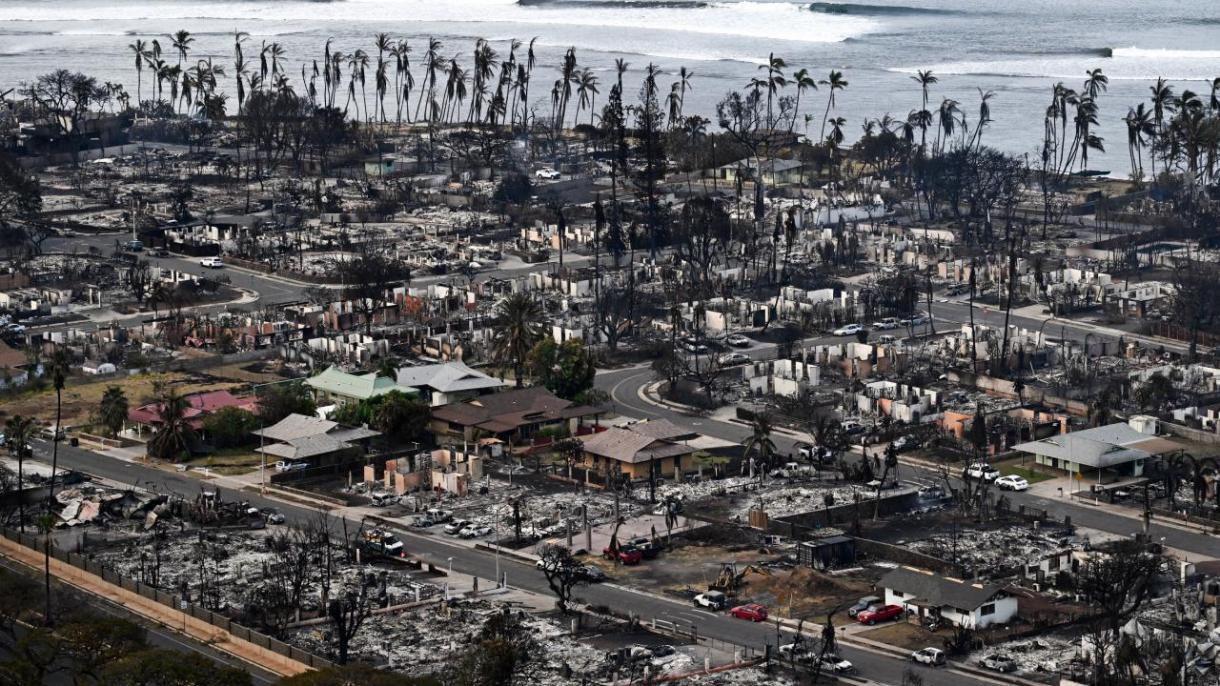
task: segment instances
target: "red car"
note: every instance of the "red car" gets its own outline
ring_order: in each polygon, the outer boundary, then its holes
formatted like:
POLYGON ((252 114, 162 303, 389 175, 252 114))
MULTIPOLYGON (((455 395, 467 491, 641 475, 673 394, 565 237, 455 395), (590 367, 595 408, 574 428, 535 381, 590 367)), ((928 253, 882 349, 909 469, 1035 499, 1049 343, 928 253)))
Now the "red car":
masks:
POLYGON ((886 621, 896 619, 902 616, 904 610, 900 605, 886 605, 871 611, 866 610, 861 612, 857 615, 857 620, 861 623, 869 625, 873 625, 880 621, 886 621))
MULTIPOLYGON (((643 553, 637 548, 629 546, 619 547, 617 555, 619 563, 626 565, 632 565, 639 564, 643 558, 643 553)), ((603 549, 603 558, 610 560, 615 560, 615 555, 609 546, 603 549)))
POLYGON ((731 615, 737 618, 744 619, 755 622, 765 621, 768 617, 767 609, 762 605, 754 603, 738 606, 729 611, 731 615))

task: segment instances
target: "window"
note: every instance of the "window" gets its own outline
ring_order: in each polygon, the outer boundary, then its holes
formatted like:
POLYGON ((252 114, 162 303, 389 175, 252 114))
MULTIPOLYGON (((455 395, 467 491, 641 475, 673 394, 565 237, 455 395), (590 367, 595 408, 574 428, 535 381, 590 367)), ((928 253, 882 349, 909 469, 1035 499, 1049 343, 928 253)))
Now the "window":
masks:
POLYGON ((892 595, 896 598, 903 598, 904 596, 903 592, 895 590, 891 590, 892 595))
POLYGON ((985 616, 991 615, 995 613, 995 607, 994 603, 984 605, 980 607, 980 615, 985 616))

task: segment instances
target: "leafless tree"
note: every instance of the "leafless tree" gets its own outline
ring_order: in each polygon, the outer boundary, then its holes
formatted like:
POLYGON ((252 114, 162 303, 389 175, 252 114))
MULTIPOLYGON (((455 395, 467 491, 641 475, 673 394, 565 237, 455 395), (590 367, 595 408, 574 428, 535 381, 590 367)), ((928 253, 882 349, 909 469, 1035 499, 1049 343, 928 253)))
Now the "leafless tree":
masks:
POLYGON ((371 609, 366 586, 361 582, 358 588, 348 588, 337 598, 331 600, 327 609, 327 614, 336 643, 339 665, 347 664, 348 660, 350 643, 371 613, 371 609))

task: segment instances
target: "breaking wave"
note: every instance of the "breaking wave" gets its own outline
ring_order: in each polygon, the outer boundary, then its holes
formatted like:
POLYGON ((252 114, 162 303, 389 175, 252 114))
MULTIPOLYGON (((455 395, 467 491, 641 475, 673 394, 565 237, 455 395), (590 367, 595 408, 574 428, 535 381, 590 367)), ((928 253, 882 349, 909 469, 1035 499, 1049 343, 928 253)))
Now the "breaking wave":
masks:
POLYGON ((809 3, 809 10, 819 13, 841 15, 874 16, 929 15, 955 15, 964 13, 957 10, 894 5, 878 5, 855 3, 818 2, 809 3))
POLYGON ((1011 78, 1040 78, 1073 79, 1082 77, 1087 69, 1101 67, 1112 81, 1148 81, 1163 78, 1173 81, 1209 80, 1214 76, 1214 64, 1220 57, 1220 50, 1152 49, 1132 47, 1081 51, 1066 54, 1047 54, 1037 58, 960 62, 890 68, 891 72, 913 74, 920 69, 930 69, 940 75, 960 75, 1011 78))
POLYGON ((711 4, 702 0, 517 0, 517 4, 524 6, 550 6, 554 7, 569 6, 608 8, 674 9, 701 9, 706 8, 711 4))

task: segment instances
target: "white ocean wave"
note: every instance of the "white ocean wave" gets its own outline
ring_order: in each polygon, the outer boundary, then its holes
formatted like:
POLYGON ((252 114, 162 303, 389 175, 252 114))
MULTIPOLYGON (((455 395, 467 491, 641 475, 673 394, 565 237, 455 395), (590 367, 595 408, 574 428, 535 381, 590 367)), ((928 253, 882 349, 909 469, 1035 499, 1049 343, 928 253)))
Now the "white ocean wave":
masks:
POLYGON ((1110 50, 1108 57, 1096 54, 1062 55, 1056 56, 999 60, 967 61, 903 66, 888 69, 892 72, 912 74, 921 69, 930 69, 938 75, 949 75, 1084 80, 1086 70, 1100 68, 1113 81, 1138 81, 1162 78, 1173 81, 1211 80, 1217 73, 1216 59, 1220 59, 1220 50, 1159 49, 1129 47, 1110 50))

